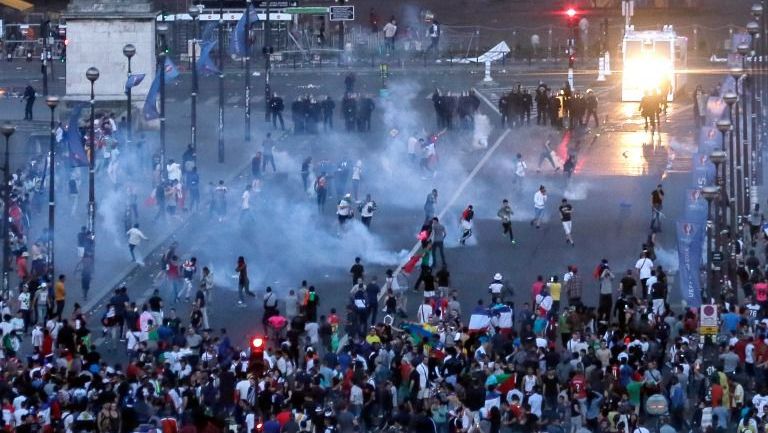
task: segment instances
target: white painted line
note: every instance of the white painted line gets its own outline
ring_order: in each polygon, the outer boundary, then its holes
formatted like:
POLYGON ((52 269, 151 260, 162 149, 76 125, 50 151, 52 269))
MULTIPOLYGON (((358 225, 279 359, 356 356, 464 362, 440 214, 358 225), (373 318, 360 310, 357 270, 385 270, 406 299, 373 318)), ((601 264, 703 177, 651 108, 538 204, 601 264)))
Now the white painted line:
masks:
MULTIPOLYGON (((487 151, 473 169, 456 190, 449 200, 438 215, 438 219, 442 219, 446 213, 455 203, 470 183, 511 131, 510 129, 506 129, 504 132, 487 151)), ((400 264, 394 272, 394 275, 399 274, 403 266, 415 253, 420 248, 421 243, 417 241, 409 253, 406 262, 400 264)))
MULTIPOLYGON (((473 87, 472 89, 475 93, 477 95, 497 114, 501 115, 501 114, 497 107, 482 93, 475 88, 473 87)), ((489 152, 493 152, 490 149, 489 152)))

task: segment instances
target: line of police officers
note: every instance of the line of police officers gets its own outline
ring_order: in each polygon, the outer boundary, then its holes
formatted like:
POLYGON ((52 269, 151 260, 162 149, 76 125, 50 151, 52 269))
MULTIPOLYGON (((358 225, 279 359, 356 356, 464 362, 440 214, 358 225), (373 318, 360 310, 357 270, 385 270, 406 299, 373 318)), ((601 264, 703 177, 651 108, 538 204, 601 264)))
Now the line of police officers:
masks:
POLYGON ((517 127, 530 124, 531 111, 535 102, 536 109, 536 124, 546 126, 548 122, 552 127, 573 129, 577 126, 588 126, 590 118, 594 118, 595 126, 599 125, 597 113, 598 99, 594 92, 590 89, 583 93, 579 91, 573 91, 568 82, 558 91, 553 91, 545 83, 540 83, 533 95, 519 84, 509 92, 501 95, 498 102, 498 108, 501 115, 502 127, 517 127))
POLYGON ((480 104, 480 100, 474 91, 464 92, 457 94, 450 92, 443 94, 436 88, 432 95, 432 100, 437 119, 437 127, 439 130, 446 129, 455 129, 454 117, 458 117, 459 123, 459 127, 463 129, 470 129, 474 126, 473 117, 479 108, 480 104))
MULTIPOLYGON (((304 94, 291 103, 291 114, 294 125, 294 133, 299 134, 303 133, 314 134, 320 133, 320 124, 325 132, 333 128, 333 119, 336 103, 330 96, 321 96, 317 98, 310 94, 304 94)), ((354 93, 346 93, 341 102, 341 110, 345 123, 345 129, 348 131, 369 132, 371 128, 371 117, 375 107, 375 103, 370 95, 362 95, 354 93)), ((277 128, 278 120, 282 130, 286 130, 282 113, 285 108, 283 99, 275 93, 270 100, 270 108, 273 127, 277 128)))

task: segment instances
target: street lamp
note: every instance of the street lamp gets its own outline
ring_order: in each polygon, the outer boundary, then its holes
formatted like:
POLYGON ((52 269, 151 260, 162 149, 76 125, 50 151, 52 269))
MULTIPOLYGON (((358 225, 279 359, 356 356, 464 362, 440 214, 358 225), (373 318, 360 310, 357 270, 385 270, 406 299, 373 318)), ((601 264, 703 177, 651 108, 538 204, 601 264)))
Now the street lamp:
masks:
POLYGON ((716 185, 718 186, 720 194, 720 198, 716 204, 715 209, 715 242, 716 250, 720 252, 720 241, 719 236, 721 229, 724 224, 724 211, 723 207, 728 203, 725 190, 724 167, 721 173, 720 166, 724 164, 724 163, 727 158, 726 152, 722 150, 715 150, 709 155, 710 161, 716 166, 716 185))
MULTIPOLYGON (((752 21, 747 24, 747 30, 751 36, 753 43, 753 49, 750 61, 750 66, 753 71, 752 76, 744 83, 742 97, 743 126, 744 152, 745 160, 744 177, 745 179, 744 214, 746 214, 752 209, 750 198, 752 183, 756 177, 752 174, 755 169, 755 159, 757 156, 758 141, 759 139, 757 128, 758 124, 758 115, 762 117, 762 102, 761 104, 762 91, 758 91, 764 79, 760 74, 754 72, 756 59, 755 54, 758 50, 758 43, 756 39, 759 39, 761 45, 763 37, 759 36, 761 31, 761 26, 757 21, 752 21), (750 116, 751 140, 747 142, 747 109, 746 100, 747 90, 751 91, 750 104, 750 116)), ((757 20, 762 12, 762 5, 753 5, 752 12, 757 20)), ((759 58, 760 64, 764 61, 761 54, 759 58)))
MULTIPOLYGON (((132 91, 131 87, 127 87, 126 91, 127 99, 127 119, 126 144, 128 148, 132 140, 132 91)), ((136 52, 136 47, 132 44, 126 44, 123 48, 123 55, 127 58, 128 62, 128 67, 127 74, 129 78, 132 72, 131 67, 131 60, 136 52)))
POLYGON ((705 293, 705 299, 709 300, 709 294, 714 292, 714 277, 712 258, 713 227, 712 214, 712 201, 717 199, 720 193, 718 186, 706 186, 702 188, 702 194, 707 202, 707 241, 706 245, 707 249, 707 293, 705 293))
POLYGON ((7 122, 0 126, 0 131, 5 137, 4 163, 3 167, 4 177, 4 185, 3 189, 4 195, 3 218, 3 265, 2 269, 3 273, 3 299, 9 300, 10 286, 9 278, 10 270, 10 258, 11 254, 10 247, 10 210, 11 198, 10 200, 11 186, 9 143, 10 138, 14 133, 17 127, 7 122))
POLYGON ((729 107, 729 119, 735 127, 734 132, 730 135, 729 146, 729 151, 732 156, 730 166, 732 177, 730 187, 731 200, 733 201, 733 205, 731 209, 731 215, 732 221, 731 228, 735 234, 737 219, 737 215, 742 215, 742 206, 741 200, 743 197, 742 190, 743 186, 742 177, 742 155, 740 143, 739 124, 739 107, 737 103, 739 98, 737 94, 729 91, 723 94, 723 99, 729 107))
POLYGON ((191 144, 194 150, 196 149, 197 139, 196 129, 197 123, 197 105, 198 83, 196 52, 198 45, 198 22, 197 20, 200 14, 200 6, 193 6, 190 7, 188 12, 192 19, 193 29, 192 60, 192 81, 191 104, 191 144))
POLYGON ((50 277, 49 281, 54 281, 55 272, 54 265, 54 238, 55 216, 55 140, 56 136, 55 125, 55 110, 59 102, 59 97, 50 95, 46 97, 46 104, 50 109, 51 112, 50 123, 49 162, 49 193, 48 238, 47 242, 48 258, 48 272, 50 277))
POLYGON ((89 178, 88 225, 87 224, 88 232, 94 241, 91 245, 93 250, 89 252, 95 257, 95 214, 96 210, 95 199, 95 102, 94 83, 99 77, 100 73, 98 69, 94 67, 90 67, 86 72, 86 76, 90 83, 90 106, 91 110, 90 115, 89 152, 88 156, 89 178))
POLYGON ((224 163, 225 159, 224 134, 224 53, 224 0, 219 0, 218 41, 218 53, 219 69, 218 92, 219 94, 218 107, 218 163, 224 163))
MULTIPOLYGON (((244 140, 248 143, 251 139, 251 110, 250 59, 251 48, 250 43, 250 22, 251 0, 246 0, 245 17, 245 21, 244 42, 245 50, 243 59, 245 72, 244 89, 245 108, 244 113, 244 140)), ((267 100, 267 107, 269 107, 269 101, 267 100)), ((270 3, 267 0, 267 5, 270 3)), ((268 15, 266 20, 269 20, 268 15)))
POLYGON ((168 25, 161 21, 157 26, 157 32, 160 37, 159 46, 157 57, 157 69, 159 76, 160 110, 160 160, 161 178, 164 182, 167 178, 167 174, 165 158, 166 154, 166 136, 165 132, 166 127, 165 108, 165 74, 166 46, 165 35, 168 30, 168 25))

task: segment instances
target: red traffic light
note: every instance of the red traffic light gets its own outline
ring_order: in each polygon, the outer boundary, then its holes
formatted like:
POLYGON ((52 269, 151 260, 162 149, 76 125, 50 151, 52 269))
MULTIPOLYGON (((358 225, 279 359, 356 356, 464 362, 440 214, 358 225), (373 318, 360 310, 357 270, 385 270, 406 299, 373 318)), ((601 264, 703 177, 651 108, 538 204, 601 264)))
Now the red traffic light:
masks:
POLYGON ((571 18, 575 17, 577 13, 575 9, 573 8, 568 8, 565 13, 570 18, 571 18))
POLYGON ((262 350, 264 349, 265 341, 262 337, 254 337, 251 341, 251 345, 252 349, 257 350, 262 350))

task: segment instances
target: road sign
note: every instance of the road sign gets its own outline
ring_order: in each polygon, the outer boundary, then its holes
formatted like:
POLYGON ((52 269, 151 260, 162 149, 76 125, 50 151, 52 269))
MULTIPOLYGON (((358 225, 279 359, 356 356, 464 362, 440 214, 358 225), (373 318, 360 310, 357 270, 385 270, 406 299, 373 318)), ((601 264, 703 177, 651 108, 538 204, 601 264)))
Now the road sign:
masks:
POLYGON ((269 1, 265 0, 261 0, 256 3, 256 8, 266 8, 269 3, 269 8, 280 8, 295 7, 299 4, 297 0, 271 0, 269 1))
POLYGON ((346 6, 330 6, 330 21, 352 21, 355 19, 354 6, 350 5, 349 6, 345 5, 346 6))
POLYGON ((700 316, 699 333, 702 335, 717 335, 718 331, 718 321, 717 306, 712 304, 705 304, 700 307, 700 316))
POLYGON ((310 14, 319 15, 326 14, 330 11, 328 7, 288 7, 290 8, 285 8, 283 12, 289 14, 310 14))

